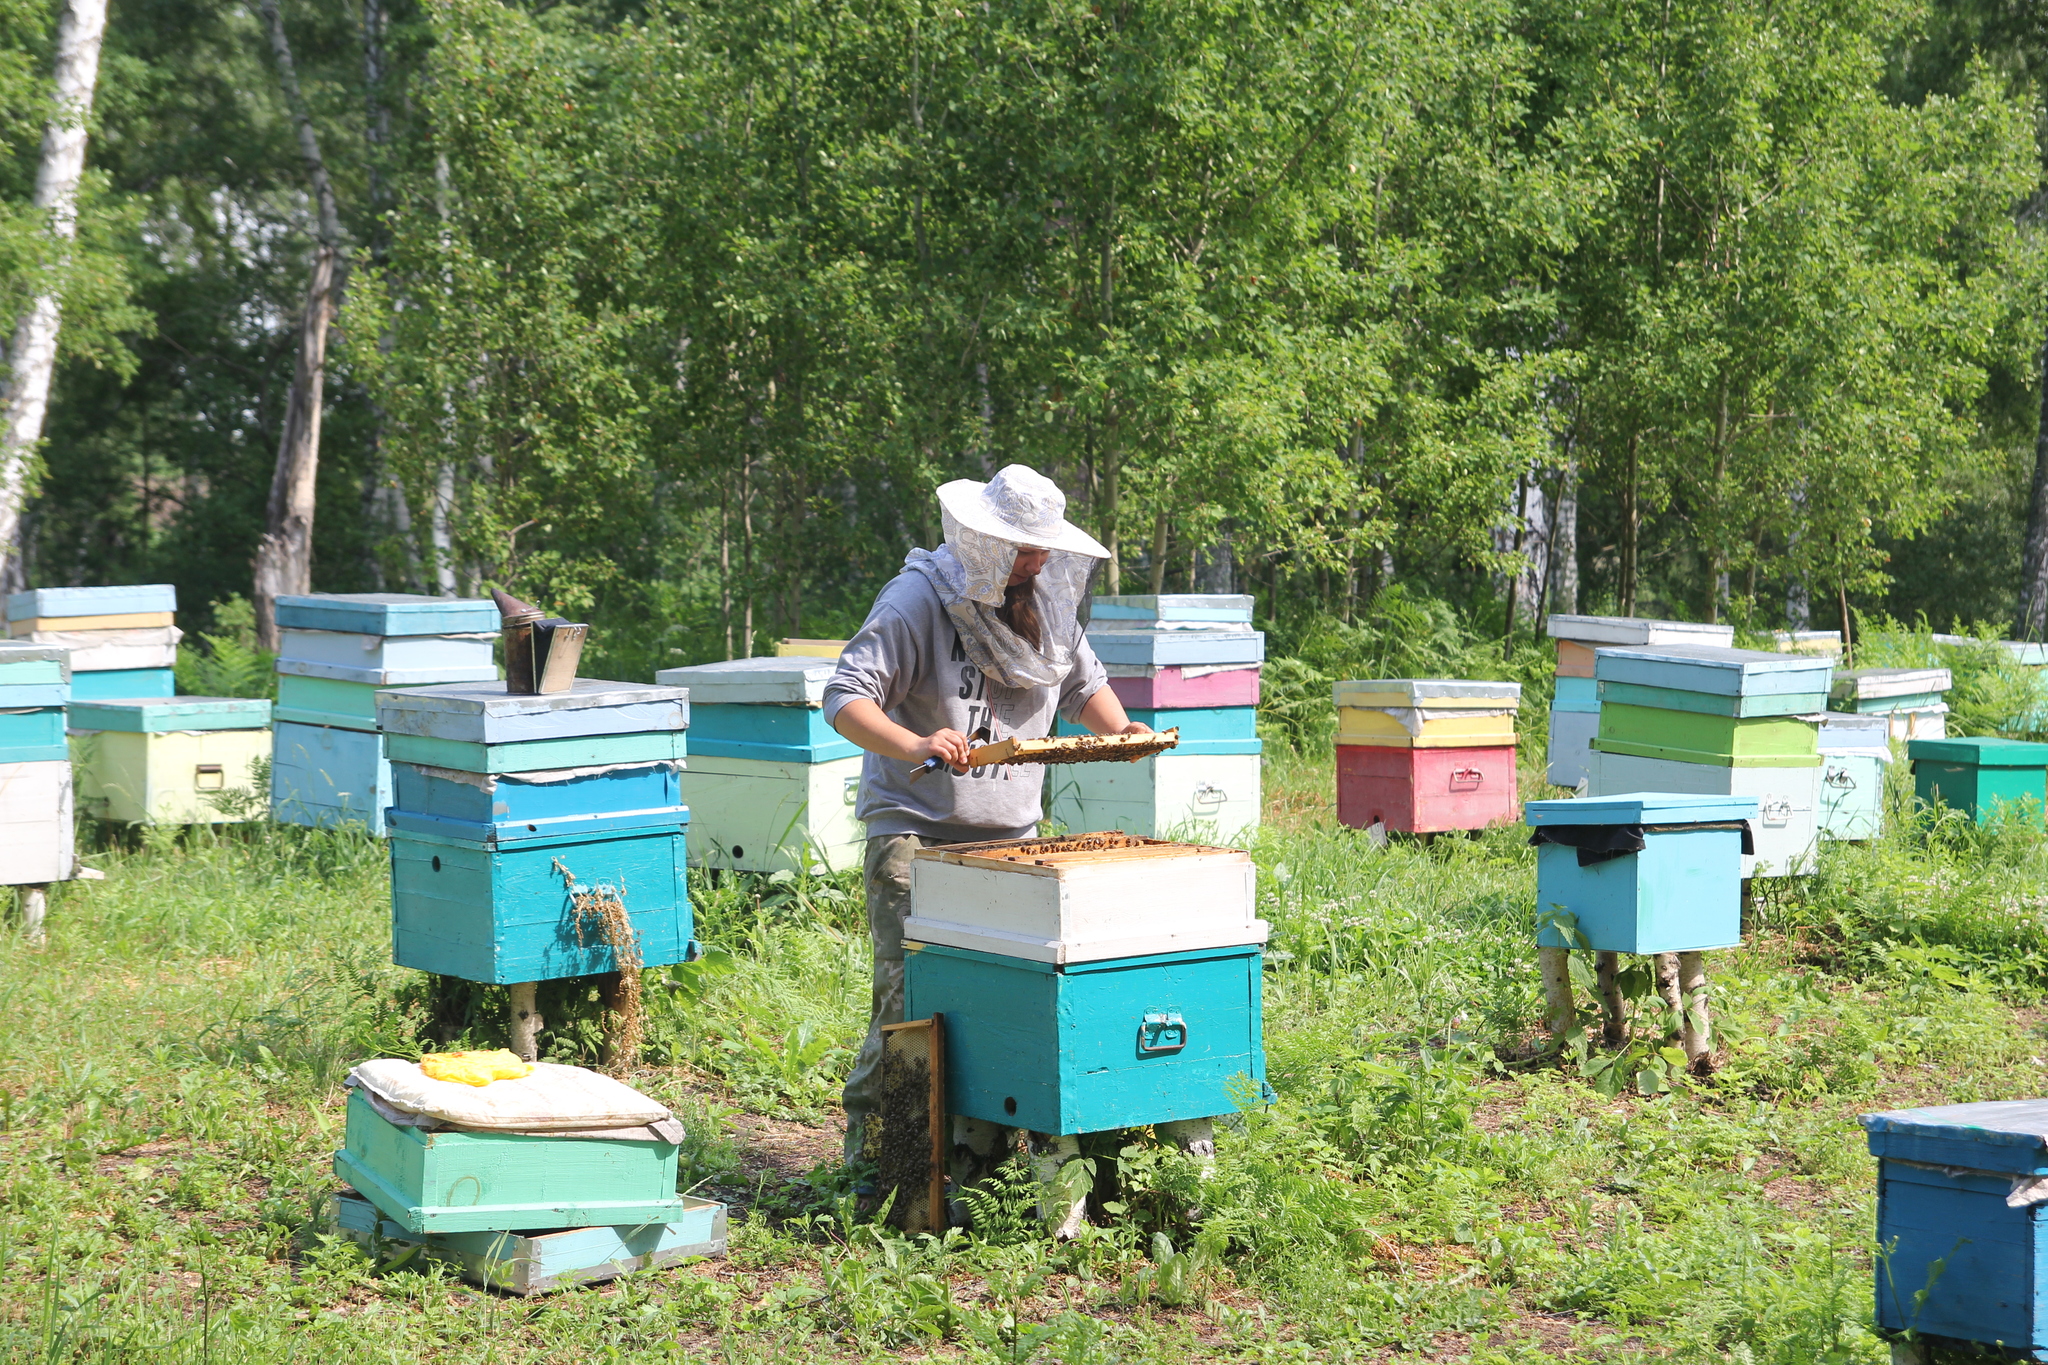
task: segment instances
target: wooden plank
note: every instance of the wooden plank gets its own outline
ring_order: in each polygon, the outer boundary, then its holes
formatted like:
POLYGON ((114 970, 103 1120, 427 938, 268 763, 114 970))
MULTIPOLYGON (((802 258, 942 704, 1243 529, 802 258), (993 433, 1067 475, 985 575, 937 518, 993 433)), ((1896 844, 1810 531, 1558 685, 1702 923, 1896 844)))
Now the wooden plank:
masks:
POLYGON ((7 617, 9 621, 32 618, 176 611, 175 586, 168 584, 67 587, 33 589, 13 594, 7 599, 7 617))
POLYGON ((74 671, 71 678, 72 701, 89 701, 142 697, 169 697, 175 694, 174 670, 168 666, 146 668, 74 671))
POLYGON ((544 695, 507 694, 502 685, 470 683, 414 688, 387 694, 379 699, 379 727, 390 734, 497 745, 520 742, 686 730, 689 723, 687 695, 682 689, 578 678, 568 692, 544 695))
POLYGON ((26 637, 35 632, 69 632, 144 629, 175 626, 175 613, 167 610, 158 612, 141 612, 64 617, 33 617, 8 621, 9 637, 26 637))
POLYGON ((0 885, 39 885, 70 879, 76 862, 74 838, 74 776, 67 754, 54 760, 23 762, 0 762, 0 848, 7 852, 0 860, 0 885))
POLYGON ((726 1206, 687 1195, 679 1196, 685 1214, 666 1224, 616 1227, 589 1227, 550 1232, 493 1232, 414 1234, 381 1215, 371 1202, 346 1190, 337 1200, 338 1231, 370 1249, 380 1242, 422 1247, 428 1257, 453 1265, 468 1282, 526 1297, 609 1280, 625 1274, 669 1267, 692 1258, 724 1256, 728 1240, 726 1206))
POLYGON ((459 741, 386 732, 387 755, 392 759, 482 774, 514 774, 528 771, 683 760, 687 752, 687 738, 681 730, 633 734, 613 734, 492 744, 459 741))

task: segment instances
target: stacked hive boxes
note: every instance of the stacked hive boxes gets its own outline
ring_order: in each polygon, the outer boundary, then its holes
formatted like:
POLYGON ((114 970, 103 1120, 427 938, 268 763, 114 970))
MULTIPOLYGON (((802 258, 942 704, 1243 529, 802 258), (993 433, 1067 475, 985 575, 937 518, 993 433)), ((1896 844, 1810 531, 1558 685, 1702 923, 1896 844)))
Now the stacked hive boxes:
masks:
POLYGON ((1548 617, 1547 633, 1557 641, 1558 656, 1550 725, 1547 777, 1553 785, 1576 788, 1587 780, 1591 742, 1597 734, 1600 704, 1594 672, 1595 650, 1602 645, 1635 646, 1681 644, 1725 647, 1732 643, 1734 627, 1639 618, 1555 615, 1548 617))
POLYGON ((678 689, 579 679, 567 693, 510 696, 501 682, 432 686, 379 692, 378 718, 392 766, 394 799, 386 820, 391 838, 394 961, 402 966, 493 984, 526 983, 616 970, 615 946, 589 898, 608 891, 621 904, 643 966, 684 961, 691 943, 692 919, 687 894, 687 808, 680 803, 677 782, 688 722, 687 694, 678 689))
POLYGON ((690 757, 681 778, 682 801, 693 810, 688 840, 693 864, 753 871, 801 870, 806 864, 840 870, 861 865, 865 829, 855 816, 863 752, 824 723, 821 707, 825 687, 837 665, 826 657, 794 655, 736 660, 660 671, 662 685, 686 688, 691 702, 690 757))
POLYGON ((334 1172, 351 1186, 338 1201, 341 1233, 366 1244, 382 1240, 417 1247, 476 1282, 525 1296, 724 1251, 726 1219, 722 1205, 676 1193, 681 1129, 668 1110, 614 1079, 581 1068, 549 1064, 479 1084, 429 1076, 421 1063, 379 1058, 351 1071, 343 1147, 333 1155, 334 1172))
POLYGON ((1338 819, 1353 827, 1418 834, 1478 829, 1516 819, 1518 805, 1514 714, 1519 705, 1520 684, 1493 681, 1398 679, 1338 682, 1333 690, 1338 713, 1337 748, 1338 819))
POLYGON ((1904 740, 1945 738, 1948 708, 1943 697, 1952 685, 1952 674, 1947 668, 1867 668, 1835 672, 1828 703, 1831 711, 1888 717, 1890 738, 1904 740))
POLYGON ((70 879, 75 859, 73 775, 65 735, 65 710, 71 692, 66 650, 59 646, 0 643, 0 851, 0 886, 35 886, 70 879))
POLYGON ((99 818, 126 823, 179 824, 242 822, 263 818, 258 771, 270 753, 270 702, 266 699, 178 696, 85 701, 74 695, 69 711, 72 749, 78 768, 78 799, 87 812, 99 818))
POLYGON ((378 732, 375 697, 378 690, 495 679, 492 648, 500 615, 492 601, 397 594, 316 594, 279 597, 276 608, 280 637, 272 778, 272 811, 277 821, 322 826, 354 821, 381 835, 392 796, 389 764, 378 732))
MULTIPOLYGON (((1264 636, 1251 628, 1252 598, 1243 595, 1100 596, 1092 605, 1087 637, 1130 716, 1158 730, 1180 728, 1177 748, 1136 762, 1063 765, 1047 771, 1047 806, 1052 818, 1073 830, 1108 828, 1153 838, 1185 827, 1220 842, 1237 842, 1260 822, 1262 745, 1255 725, 1264 636)), ((1058 734, 1083 733, 1083 728, 1061 720, 1058 734)))
POLYGON ((168 697, 175 693, 174 669, 180 632, 175 626, 176 594, 171 584, 78 588, 44 588, 13 594, 7 603, 8 637, 17 641, 69 649, 73 699, 83 701, 125 698, 168 697))
POLYGON ((1233 1113, 1236 1087, 1262 1085, 1261 958, 1268 927, 1255 916, 1255 867, 1241 851, 1108 834, 947 846, 919 850, 911 867, 912 916, 905 923, 905 1018, 944 1017, 947 1112, 1048 1135, 1071 1135, 1233 1113))
POLYGON ((1885 774, 1892 757, 1889 736, 1889 718, 1881 714, 1870 715, 1830 711, 1820 718, 1818 744, 1822 760, 1819 790, 1818 833, 1824 839, 1858 841, 1872 839, 1881 831, 1885 774))
POLYGON ((1832 667, 1825 657, 1704 647, 1599 648, 1595 665, 1602 707, 1590 782, 1592 795, 1652 792, 1753 797, 1760 804, 1752 857, 1745 857, 1743 875, 1794 875, 1809 866, 1816 845, 1821 761, 1817 721, 1826 697, 1832 667))

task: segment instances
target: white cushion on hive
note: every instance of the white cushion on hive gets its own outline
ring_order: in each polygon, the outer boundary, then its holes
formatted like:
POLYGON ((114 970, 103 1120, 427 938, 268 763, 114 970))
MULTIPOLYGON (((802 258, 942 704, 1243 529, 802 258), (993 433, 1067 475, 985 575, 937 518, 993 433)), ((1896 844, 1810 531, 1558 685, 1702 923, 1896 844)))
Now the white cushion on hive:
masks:
POLYGON ((351 1071, 349 1079, 402 1112, 420 1114, 471 1130, 536 1132, 626 1128, 658 1123, 670 1117, 670 1111, 623 1083, 585 1068, 536 1062, 531 1075, 517 1080, 500 1080, 481 1087, 426 1077, 417 1063, 400 1059, 379 1059, 360 1064, 351 1071))

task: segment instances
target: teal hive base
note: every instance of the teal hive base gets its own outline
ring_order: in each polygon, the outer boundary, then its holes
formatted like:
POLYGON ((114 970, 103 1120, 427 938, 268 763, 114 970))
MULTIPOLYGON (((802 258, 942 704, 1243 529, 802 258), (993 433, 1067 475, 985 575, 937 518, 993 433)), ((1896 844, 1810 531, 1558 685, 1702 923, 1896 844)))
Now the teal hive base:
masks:
POLYGON ((277 822, 326 827, 355 823, 380 836, 385 832, 385 811, 392 799, 391 768, 382 755, 382 736, 358 730, 279 721, 274 725, 271 788, 272 815, 277 822))
POLYGON ((516 841, 479 841, 394 829, 391 835, 394 962, 401 966, 493 984, 547 980, 616 970, 615 958, 591 923, 579 932, 568 884, 557 863, 571 872, 580 891, 607 885, 618 890, 638 939, 643 965, 651 967, 682 961, 688 956, 693 924, 687 893, 686 811, 678 807, 664 823, 586 833, 545 835, 516 841))
POLYGON ((529 1296, 612 1279, 625 1274, 676 1265, 693 1258, 724 1256, 727 1245, 727 1212, 724 1204, 682 1195, 684 1214, 675 1222, 629 1226, 600 1226, 560 1230, 415 1234, 382 1215, 370 1201, 346 1192, 337 1198, 337 1230, 369 1251, 381 1241, 389 1251, 411 1246, 423 1247, 426 1257, 453 1267, 466 1281, 510 1293, 529 1296))
POLYGON ((677 1146, 671 1143, 451 1131, 398 1126, 381 1116, 359 1092, 348 1100, 344 1147, 333 1156, 335 1173, 409 1233, 452 1233, 669 1223, 687 1212, 676 1192, 677 1146))
POLYGON ((172 697, 176 694, 173 669, 167 668, 143 668, 90 671, 74 671, 72 675, 72 698, 76 701, 95 701, 134 698, 172 697))
POLYGON ((945 946, 905 944, 905 1018, 945 1015, 947 1108, 953 1113, 1048 1134, 1078 1134, 1229 1113, 1238 1108, 1232 1086, 1264 1085, 1260 947, 1249 946, 1058 965, 945 946))
POLYGON ((859 755, 862 751, 827 725, 819 708, 805 706, 693 703, 690 709, 689 749, 692 755, 803 763, 817 763, 859 755))

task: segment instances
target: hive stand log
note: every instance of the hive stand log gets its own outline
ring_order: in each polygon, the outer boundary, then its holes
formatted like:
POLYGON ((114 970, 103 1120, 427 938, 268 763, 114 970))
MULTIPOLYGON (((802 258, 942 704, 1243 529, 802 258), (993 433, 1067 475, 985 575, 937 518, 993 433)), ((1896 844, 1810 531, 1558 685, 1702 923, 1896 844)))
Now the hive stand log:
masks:
POLYGON ((1192 1119, 1167 1121, 1155 1125, 1155 1131, 1160 1139, 1171 1143, 1184 1153, 1195 1158, 1204 1165, 1203 1178, 1207 1178, 1215 1158, 1214 1119, 1206 1117, 1192 1119))
POLYGON ((1708 983, 1705 967, 1705 955, 1701 952, 1678 953, 1678 981, 1685 1007, 1681 1036, 1681 1045, 1689 1060, 1690 1069, 1696 1074, 1704 1075, 1711 1072, 1713 1046, 1708 983))
POLYGON ((1618 982, 1619 953, 1603 951, 1596 954, 1596 977, 1603 1015, 1602 1041, 1609 1046, 1621 1046, 1627 1039, 1627 1023, 1625 1005, 1618 982))
POLYGON ((1085 1219, 1088 1187, 1072 1188, 1062 1178, 1066 1166, 1081 1159, 1078 1135, 1048 1135, 1032 1133, 1029 1142, 1033 1167, 1040 1188, 1039 1217, 1051 1230, 1055 1241, 1071 1240, 1077 1236, 1085 1219))
POLYGON ((1740 933, 1746 940, 1755 930, 1755 901, 1754 878, 1744 878, 1741 882, 1740 923, 1740 933))
POLYGON ((1569 950, 1564 948, 1539 946, 1538 957, 1546 1004, 1545 1019, 1546 1029, 1560 1046, 1565 1035, 1576 1022, 1576 1005, 1569 972, 1569 950))
POLYGON ((1678 953, 1662 953, 1655 956, 1656 978, 1658 993, 1669 1013, 1670 1029, 1667 1035, 1667 1041, 1674 1040, 1679 1036, 1683 1007, 1683 1001, 1679 986, 1678 953))
POLYGON ((538 1035, 545 1026, 537 1006, 535 981, 509 984, 510 1010, 509 1030, 512 1051, 526 1062, 538 1061, 538 1035))
POLYGON ((1932 1357, 1929 1347, 1923 1342, 1894 1341, 1891 1345, 1890 1359, 1893 1365, 1931 1365, 1932 1357))
POLYGON ((24 935, 29 946, 42 947, 46 941, 45 928, 48 889, 46 885, 26 885, 21 888, 20 900, 24 935))

